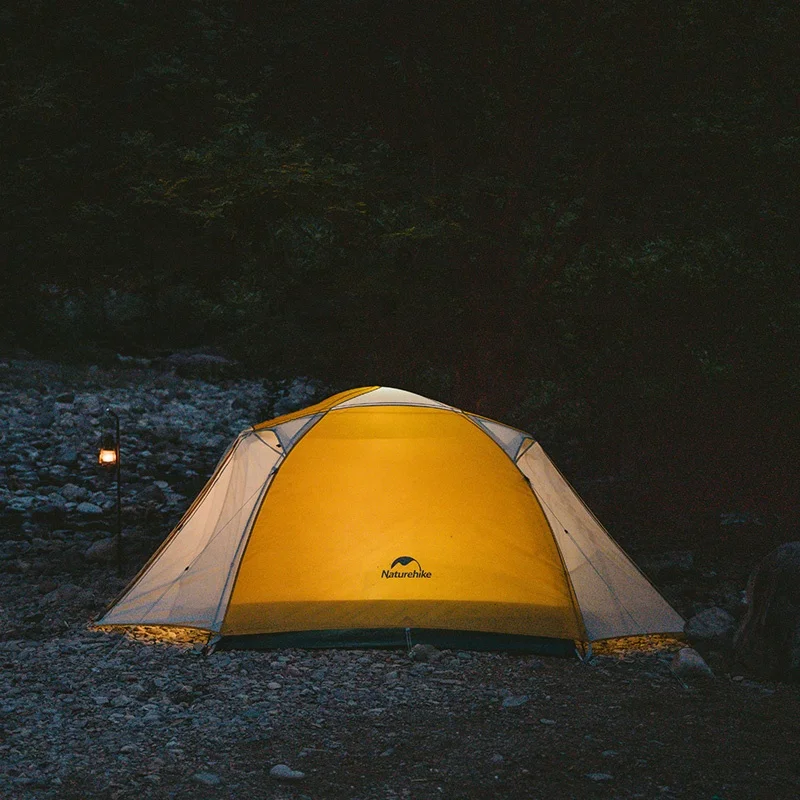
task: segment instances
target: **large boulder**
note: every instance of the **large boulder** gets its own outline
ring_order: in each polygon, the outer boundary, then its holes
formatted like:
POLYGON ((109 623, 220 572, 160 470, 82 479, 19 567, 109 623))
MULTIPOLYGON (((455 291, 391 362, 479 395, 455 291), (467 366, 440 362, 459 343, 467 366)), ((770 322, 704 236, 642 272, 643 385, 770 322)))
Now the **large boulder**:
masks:
POLYGON ((717 607, 711 607, 700 612, 689 619, 685 625, 684 632, 689 640, 694 643, 706 643, 712 645, 729 645, 736 628, 736 619, 724 609, 717 607))
POLYGON ((736 635, 734 644, 737 657, 745 664, 763 677, 787 680, 800 681, 800 542, 791 542, 780 546, 767 555, 752 574, 748 582, 747 592, 748 608, 736 635))

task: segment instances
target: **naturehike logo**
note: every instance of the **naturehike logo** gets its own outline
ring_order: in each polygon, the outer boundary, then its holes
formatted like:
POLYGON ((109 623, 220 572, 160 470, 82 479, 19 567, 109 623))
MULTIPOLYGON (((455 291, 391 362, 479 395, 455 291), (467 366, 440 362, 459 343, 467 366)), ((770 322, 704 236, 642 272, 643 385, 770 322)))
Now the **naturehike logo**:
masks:
POLYGON ((412 557, 406 556, 402 556, 395 559, 392 563, 389 569, 383 569, 381 573, 381 578, 431 578, 431 572, 424 571, 418 561, 412 557), (404 569, 395 569, 398 565, 404 569), (409 568, 412 563, 417 566, 409 568))

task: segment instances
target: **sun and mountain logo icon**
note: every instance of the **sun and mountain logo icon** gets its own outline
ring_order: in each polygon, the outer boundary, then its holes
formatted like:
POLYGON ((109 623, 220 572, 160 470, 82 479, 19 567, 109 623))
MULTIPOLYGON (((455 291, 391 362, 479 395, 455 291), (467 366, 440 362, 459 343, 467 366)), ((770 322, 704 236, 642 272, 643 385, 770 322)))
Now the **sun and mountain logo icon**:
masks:
POLYGON ((408 556, 400 556, 395 558, 388 570, 384 568, 381 572, 381 578, 431 578, 431 572, 426 572, 415 558, 408 556))

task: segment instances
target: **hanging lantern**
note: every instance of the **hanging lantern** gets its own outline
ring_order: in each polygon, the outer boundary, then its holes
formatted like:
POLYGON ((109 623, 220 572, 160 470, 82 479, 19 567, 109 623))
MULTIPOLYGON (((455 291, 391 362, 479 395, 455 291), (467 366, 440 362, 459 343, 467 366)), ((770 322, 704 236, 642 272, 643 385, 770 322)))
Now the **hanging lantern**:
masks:
POLYGON ((108 433, 103 436, 98 456, 98 463, 105 467, 116 467, 118 459, 118 453, 115 438, 113 434, 108 433))

